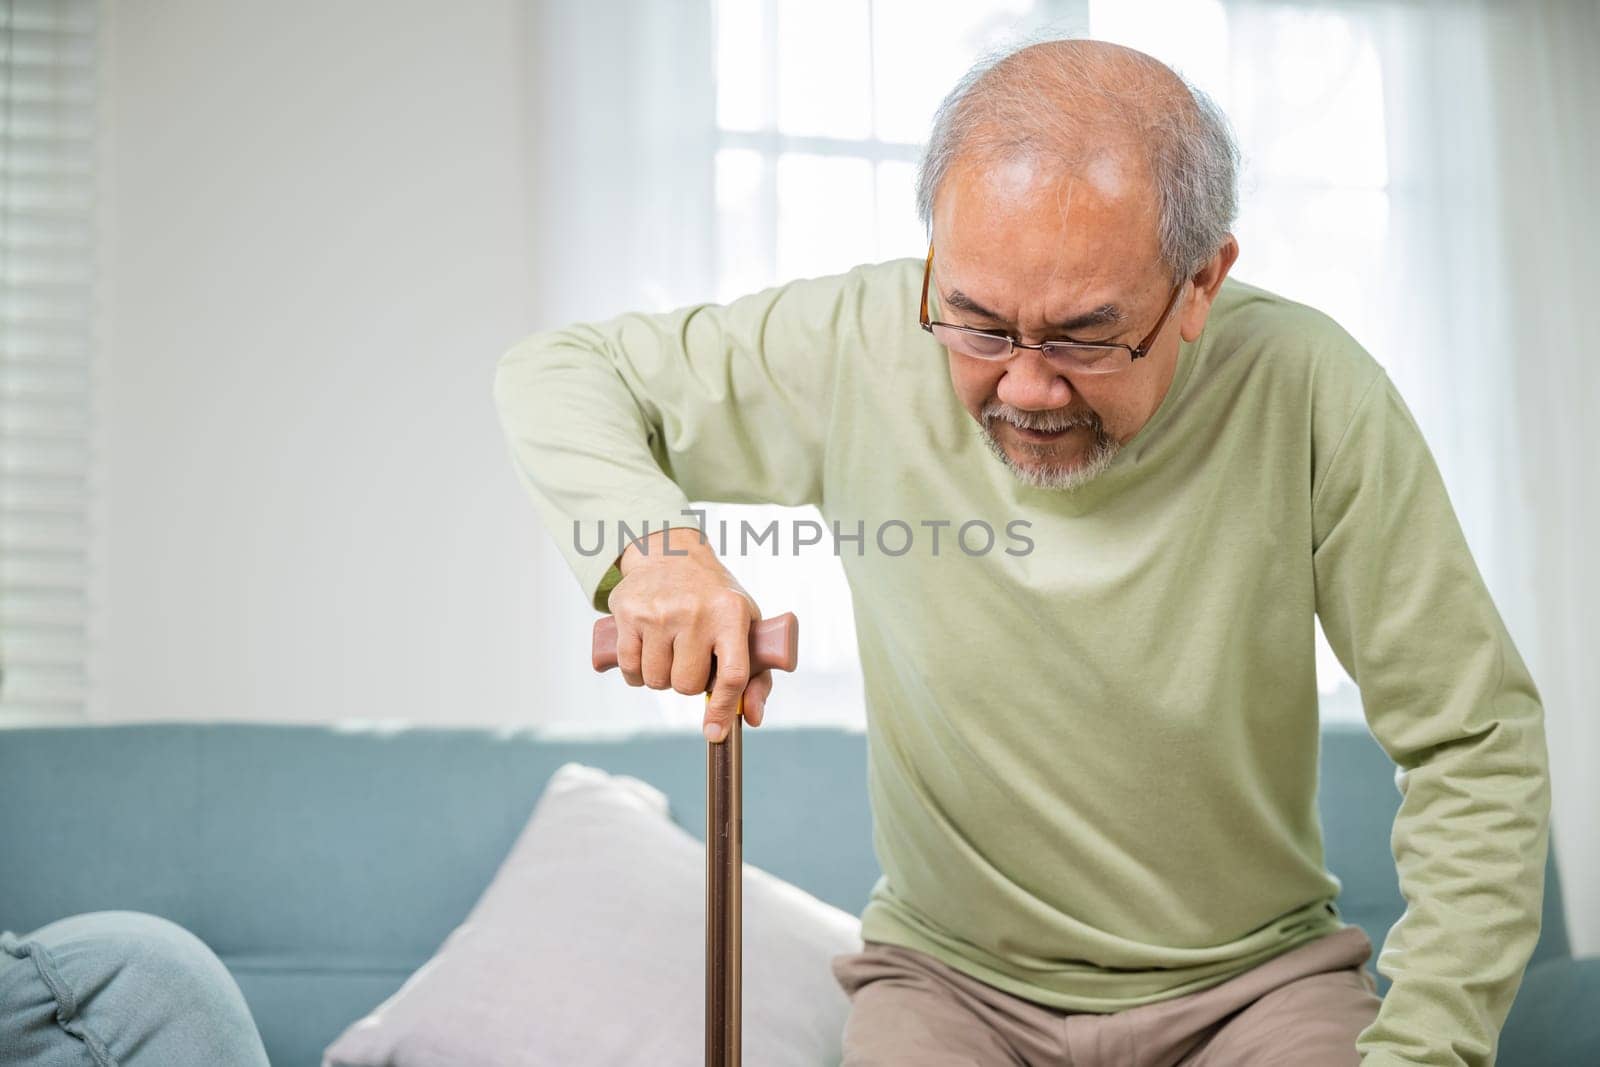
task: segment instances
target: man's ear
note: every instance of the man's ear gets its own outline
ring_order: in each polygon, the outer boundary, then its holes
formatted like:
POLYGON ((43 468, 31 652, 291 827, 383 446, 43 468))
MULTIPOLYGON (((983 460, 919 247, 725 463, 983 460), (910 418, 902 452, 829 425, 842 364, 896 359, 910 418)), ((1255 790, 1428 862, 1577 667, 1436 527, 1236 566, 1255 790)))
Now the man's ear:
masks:
POLYGON ((1192 278, 1193 288, 1191 299, 1186 302, 1180 317, 1180 332, 1183 340, 1191 342, 1199 337, 1206 323, 1211 306, 1239 252, 1237 239, 1230 233, 1220 249, 1192 278))

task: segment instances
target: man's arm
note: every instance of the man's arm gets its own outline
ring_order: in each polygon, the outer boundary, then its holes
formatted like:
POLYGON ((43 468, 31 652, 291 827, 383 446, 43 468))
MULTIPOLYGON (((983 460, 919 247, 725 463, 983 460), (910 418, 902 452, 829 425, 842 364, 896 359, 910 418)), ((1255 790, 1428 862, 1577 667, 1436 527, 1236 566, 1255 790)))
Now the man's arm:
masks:
POLYGON ((1497 1038, 1538 937, 1548 833, 1549 799, 1543 712, 1538 693, 1480 577, 1423 437, 1388 377, 1380 372, 1362 398, 1329 461, 1313 498, 1317 608, 1330 644, 1360 688, 1368 724, 1396 765, 1402 800, 1391 840, 1407 911, 1386 937, 1377 968, 1393 982, 1378 1017, 1357 1042, 1366 1067, 1414 1064, 1475 1067, 1492 1063, 1497 1038))
POLYGON ((670 520, 681 526, 695 525, 682 511, 691 500, 800 504, 820 502, 824 452, 841 362, 870 342, 867 317, 879 317, 896 275, 893 264, 858 268, 845 275, 795 282, 720 305, 701 305, 663 314, 628 314, 600 324, 578 325, 528 338, 500 358, 494 385, 497 408, 516 463, 545 523, 594 605, 603 612, 620 574, 614 564, 626 546, 617 534, 620 519, 634 536, 670 520))

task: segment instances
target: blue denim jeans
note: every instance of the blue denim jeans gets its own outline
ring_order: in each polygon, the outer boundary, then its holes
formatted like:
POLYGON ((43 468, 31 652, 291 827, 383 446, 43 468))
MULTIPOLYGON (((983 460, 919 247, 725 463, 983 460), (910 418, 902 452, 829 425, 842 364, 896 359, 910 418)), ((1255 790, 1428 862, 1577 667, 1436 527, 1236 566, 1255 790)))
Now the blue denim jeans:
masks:
POLYGON ((69 916, 22 936, 0 932, 0 1064, 21 1067, 269 1067, 264 1047, 236 982, 214 953, 197 937, 172 921, 132 911, 108 911, 69 916))

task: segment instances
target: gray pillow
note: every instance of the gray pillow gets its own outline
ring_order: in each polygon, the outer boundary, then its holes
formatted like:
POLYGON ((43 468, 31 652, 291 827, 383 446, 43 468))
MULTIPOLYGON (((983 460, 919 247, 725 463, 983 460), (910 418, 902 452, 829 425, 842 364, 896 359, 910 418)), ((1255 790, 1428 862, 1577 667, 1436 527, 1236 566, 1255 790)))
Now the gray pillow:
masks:
MULTIPOLYGON (((703 1065, 704 849, 700 842, 670 821, 666 796, 644 782, 569 763, 556 771, 501 868, 464 923, 452 932, 432 959, 371 1014, 353 1024, 324 1053, 323 1067, 607 1067, 703 1065)), ((848 1002, 830 972, 832 956, 861 950, 857 919, 748 864, 744 871, 743 1061, 763 1067, 837 1065, 848 1002)))

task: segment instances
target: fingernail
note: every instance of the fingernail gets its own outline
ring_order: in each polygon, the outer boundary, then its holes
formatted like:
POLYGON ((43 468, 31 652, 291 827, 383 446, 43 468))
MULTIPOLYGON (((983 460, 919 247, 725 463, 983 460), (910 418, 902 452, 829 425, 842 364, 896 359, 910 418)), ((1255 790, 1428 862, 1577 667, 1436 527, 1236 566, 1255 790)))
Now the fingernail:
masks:
POLYGON ((708 742, 716 743, 721 740, 721 730, 720 725, 714 722, 709 722, 705 724, 703 732, 708 742))

